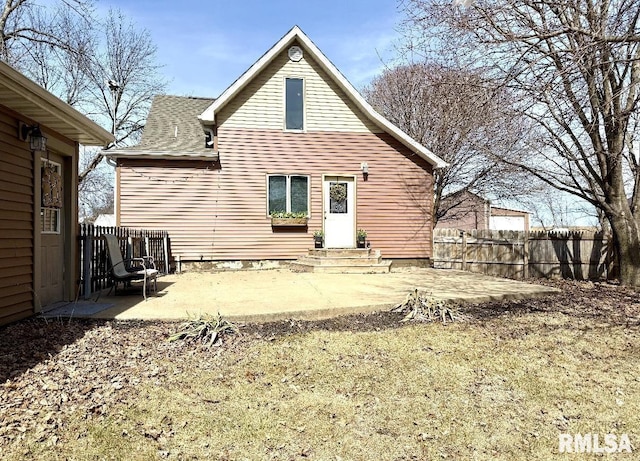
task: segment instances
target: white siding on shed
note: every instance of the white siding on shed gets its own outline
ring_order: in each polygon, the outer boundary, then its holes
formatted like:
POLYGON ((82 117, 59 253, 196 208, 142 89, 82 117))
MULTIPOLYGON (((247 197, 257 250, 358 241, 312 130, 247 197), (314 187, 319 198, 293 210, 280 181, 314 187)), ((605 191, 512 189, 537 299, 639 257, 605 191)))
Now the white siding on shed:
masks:
POLYGON ((490 216, 490 230, 495 230, 526 231, 525 217, 523 216, 490 216))

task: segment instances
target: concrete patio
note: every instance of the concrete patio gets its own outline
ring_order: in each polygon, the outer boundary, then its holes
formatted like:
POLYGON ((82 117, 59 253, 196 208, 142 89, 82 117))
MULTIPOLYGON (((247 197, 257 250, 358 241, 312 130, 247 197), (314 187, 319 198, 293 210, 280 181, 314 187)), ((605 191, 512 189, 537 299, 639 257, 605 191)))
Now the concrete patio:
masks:
POLYGON ((135 286, 123 293, 108 295, 105 291, 96 301, 90 300, 68 303, 48 313, 49 317, 64 316, 125 319, 146 319, 181 320, 198 314, 219 312, 228 319, 240 322, 269 321, 285 319, 318 319, 347 314, 388 310, 403 300, 414 287, 432 294, 433 298, 472 303, 543 296, 558 291, 553 288, 459 271, 410 268, 400 268, 386 274, 337 274, 295 273, 286 269, 224 272, 194 272, 164 276, 159 279, 157 296, 150 295, 146 302, 142 297, 141 288, 135 286))

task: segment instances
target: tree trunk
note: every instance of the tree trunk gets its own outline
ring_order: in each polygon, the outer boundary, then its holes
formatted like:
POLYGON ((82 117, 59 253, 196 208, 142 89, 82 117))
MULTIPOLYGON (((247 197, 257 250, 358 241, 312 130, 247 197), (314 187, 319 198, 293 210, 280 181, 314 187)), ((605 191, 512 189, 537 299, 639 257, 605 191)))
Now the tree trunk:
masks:
POLYGON ((640 286, 640 235, 638 231, 638 224, 630 214, 621 213, 621 214, 609 217, 612 232, 614 253, 618 268, 620 283, 627 286, 640 286))

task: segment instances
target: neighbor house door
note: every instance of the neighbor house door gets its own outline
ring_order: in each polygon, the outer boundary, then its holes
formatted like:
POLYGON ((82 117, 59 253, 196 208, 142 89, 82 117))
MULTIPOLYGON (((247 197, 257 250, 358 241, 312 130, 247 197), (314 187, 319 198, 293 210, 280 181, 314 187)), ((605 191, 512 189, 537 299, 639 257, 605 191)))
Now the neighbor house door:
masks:
POLYGON ((64 245, 65 235, 63 213, 64 205, 62 158, 50 153, 49 159, 42 159, 41 178, 42 187, 40 215, 41 251, 40 263, 41 279, 39 297, 40 307, 64 300, 64 282, 65 270, 64 245))
POLYGON ((324 204, 324 216, 325 248, 351 248, 355 247, 355 179, 351 177, 325 176, 323 184, 324 204))

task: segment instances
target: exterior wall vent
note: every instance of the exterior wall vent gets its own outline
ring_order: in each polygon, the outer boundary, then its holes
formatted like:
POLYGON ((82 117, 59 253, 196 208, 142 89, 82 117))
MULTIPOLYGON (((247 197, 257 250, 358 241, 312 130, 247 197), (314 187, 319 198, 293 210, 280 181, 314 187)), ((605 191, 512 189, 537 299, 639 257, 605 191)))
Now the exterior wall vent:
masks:
POLYGON ((288 53, 289 59, 294 62, 298 62, 302 59, 303 55, 303 50, 298 46, 293 46, 289 48, 288 53))

